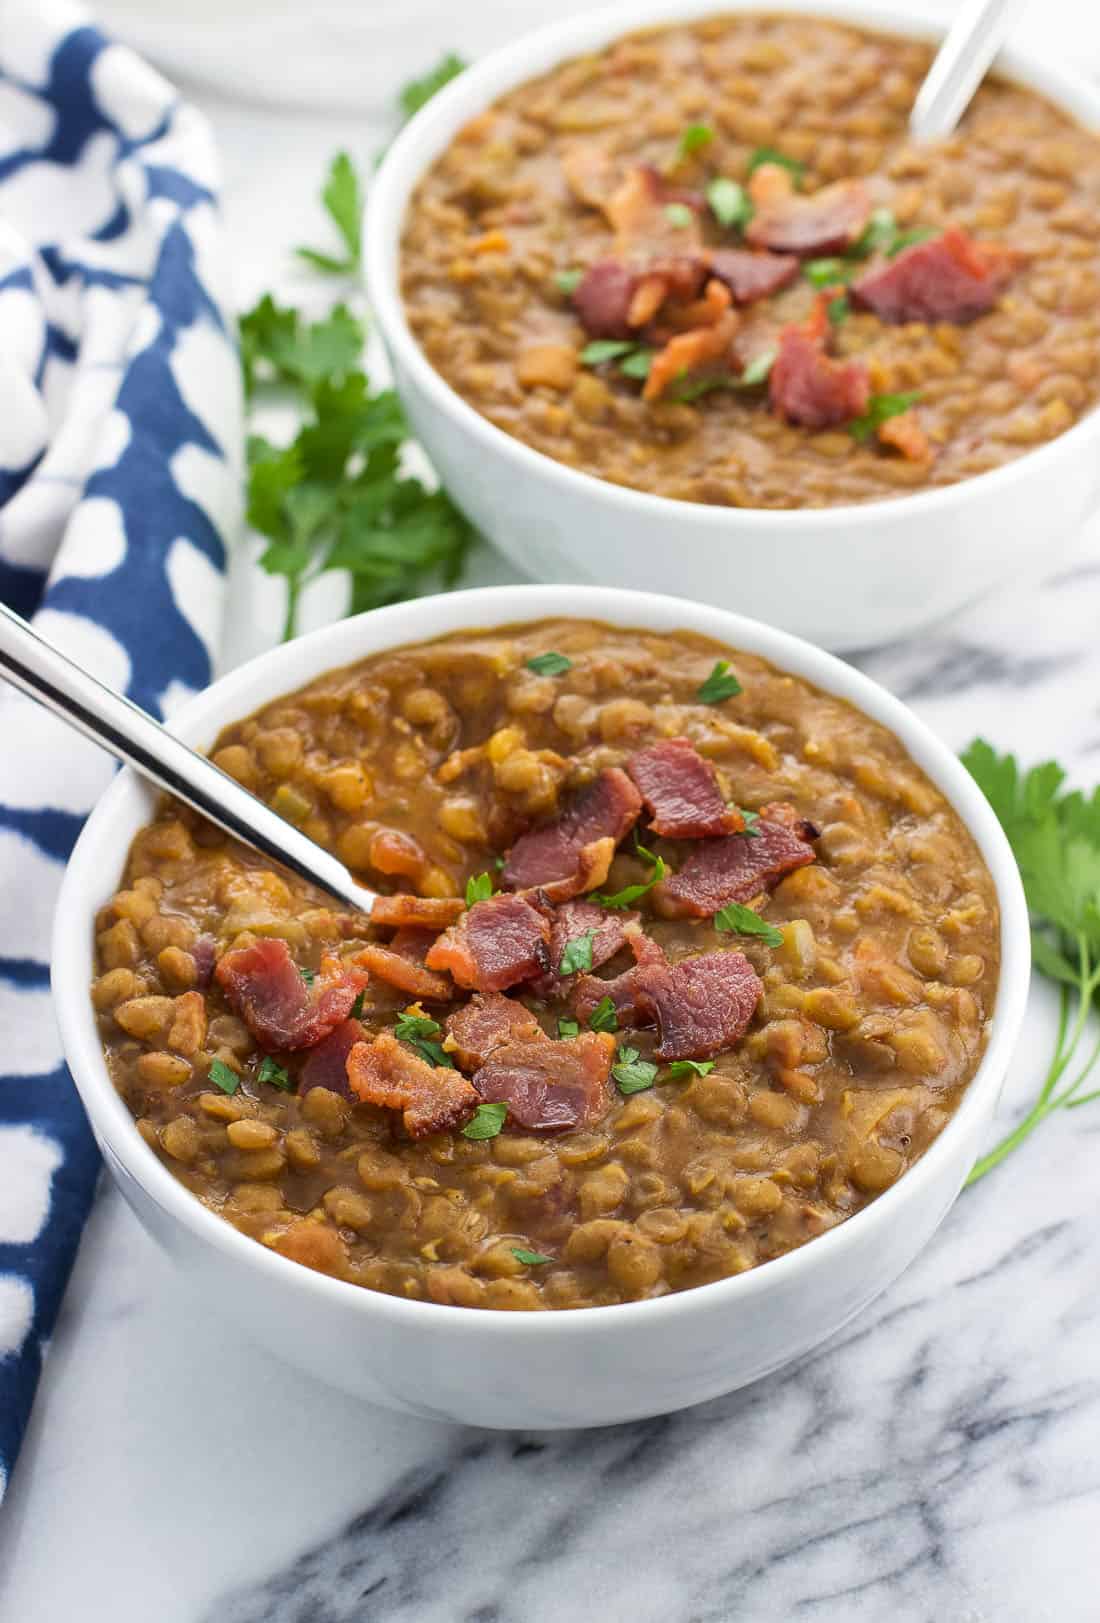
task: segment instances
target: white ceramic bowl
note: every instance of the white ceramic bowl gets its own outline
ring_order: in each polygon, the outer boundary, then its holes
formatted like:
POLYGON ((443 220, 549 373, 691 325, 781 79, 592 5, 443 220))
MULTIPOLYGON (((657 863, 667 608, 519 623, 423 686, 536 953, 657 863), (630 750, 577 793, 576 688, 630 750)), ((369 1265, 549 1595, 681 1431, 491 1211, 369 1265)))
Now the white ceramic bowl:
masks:
POLYGON ((172 728, 194 746, 209 747, 222 727, 332 668, 398 645, 462 629, 572 615, 661 630, 688 628, 763 657, 852 703, 896 734, 972 831, 996 884, 1001 911, 1003 960, 992 1040, 956 1114, 922 1159, 891 1189, 851 1219, 800 1249, 736 1278, 647 1302, 571 1311, 526 1314, 437 1306, 378 1294, 311 1272, 247 1238, 202 1205, 167 1171, 142 1139, 107 1073, 91 1006, 94 914, 117 888, 130 840, 154 810, 155 796, 129 770, 121 773, 98 805, 72 855, 60 897, 53 946, 53 990, 67 1058, 106 1162, 137 1216, 209 1302, 302 1371, 392 1408, 493 1427, 594 1426, 673 1410, 736 1388, 803 1354, 843 1324, 894 1279, 933 1233, 982 1147, 1024 1011, 1030 973, 1026 907, 1013 858, 991 809, 961 764, 897 699, 835 658, 762 624, 684 600, 612 589, 516 586, 450 594, 388 608, 323 629, 262 656, 221 680, 185 708, 172 728))
MULTIPOLYGON (((912 632, 1028 568, 1036 570, 1075 533, 1100 500, 1100 412, 1093 411, 1062 436, 1004 466, 958 484, 871 503, 818 510, 773 511, 708 507, 621 488, 555 462, 498 429, 466 403, 433 368, 409 330, 398 288, 398 243, 410 192, 463 124, 503 94, 571 57, 600 47, 634 27, 742 9, 812 13, 908 35, 938 39, 944 27, 899 0, 874 5, 828 0, 641 0, 632 5, 568 19, 495 52, 469 69, 427 105, 393 144, 372 186, 365 223, 366 267, 370 302, 410 418, 443 483, 483 533, 523 572, 547 581, 621 583, 697 598, 758 617, 839 651, 879 644, 912 632)), ((1085 124, 1100 128, 1100 91, 1066 70, 1006 52, 997 68, 1045 95, 1085 124)))

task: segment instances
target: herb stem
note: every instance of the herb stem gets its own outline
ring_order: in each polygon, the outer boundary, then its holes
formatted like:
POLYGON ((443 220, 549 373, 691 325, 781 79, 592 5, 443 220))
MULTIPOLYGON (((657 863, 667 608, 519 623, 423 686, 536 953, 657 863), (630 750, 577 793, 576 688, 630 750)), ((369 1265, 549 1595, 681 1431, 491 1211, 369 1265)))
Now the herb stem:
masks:
POLYGON ((286 642, 292 640, 296 633, 297 616, 301 587, 301 581, 298 576, 287 577, 287 588, 286 609, 281 641, 286 642))

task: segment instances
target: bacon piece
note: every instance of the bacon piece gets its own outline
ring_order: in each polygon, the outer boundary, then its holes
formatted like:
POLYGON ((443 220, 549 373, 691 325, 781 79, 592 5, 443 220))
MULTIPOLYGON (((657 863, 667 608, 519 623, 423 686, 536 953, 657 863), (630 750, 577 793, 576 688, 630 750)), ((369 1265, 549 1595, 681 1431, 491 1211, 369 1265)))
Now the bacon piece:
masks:
POLYGON ((728 358, 729 350, 738 325, 738 316, 729 309, 712 325, 700 327, 673 337, 653 358, 643 391, 643 400, 657 400, 673 382, 685 379, 711 362, 728 358))
POLYGON ((586 333, 592 338, 625 339, 631 335, 629 316, 639 279, 638 274, 616 259, 604 259, 589 267, 572 295, 573 304, 586 333))
POLYGON ((567 185, 577 200, 590 207, 603 210, 615 188, 618 178, 614 162, 603 148, 593 145, 579 144, 568 149, 562 157, 562 169, 567 185))
POLYGON ((659 910, 667 916, 708 916, 732 902, 745 903, 764 890, 773 886, 787 873, 816 860, 811 841, 817 836, 813 826, 800 819, 791 806, 772 805, 762 808, 754 836, 743 834, 698 843, 677 873, 655 887, 654 898, 659 910))
POLYGON ((549 883, 539 888, 540 900, 553 904, 564 902, 594 889, 603 884, 607 877, 615 855, 617 842, 613 837, 609 836, 581 847, 577 855, 577 865, 575 873, 571 877, 549 883))
POLYGON ((371 942, 356 955, 356 961, 385 983, 416 998, 424 998, 430 1001, 447 1001, 454 997, 454 987, 449 978, 430 972, 425 966, 426 955, 436 942, 436 931, 404 926, 387 946, 371 942))
POLYGON ((583 880, 590 887, 606 879, 606 867, 601 878, 592 877, 598 866, 593 852, 584 857, 585 847, 601 844, 600 857, 607 852, 601 841, 612 840, 612 851, 633 825, 641 809, 641 798, 628 776, 618 768, 605 768, 577 795, 556 822, 523 835, 511 848, 502 876, 503 884, 512 889, 547 887, 551 900, 564 899, 553 882, 583 880))
POLYGON ((310 1049, 299 1074, 298 1091, 303 1094, 313 1087, 320 1086, 335 1092, 348 1093, 347 1060, 353 1046, 366 1039, 366 1032, 358 1020, 348 1019, 335 1026, 328 1036, 310 1049))
POLYGON ((668 255, 675 257, 694 254, 703 247, 700 217, 704 201, 697 194, 668 187, 659 171, 650 165, 640 165, 631 169, 602 206, 605 214, 616 235, 616 255, 629 262, 642 254, 647 256, 668 255), (679 211, 686 208, 691 218, 686 219, 679 211))
POLYGON ((624 945, 632 928, 640 927, 640 915, 635 912, 605 909, 597 903, 584 900, 572 900, 554 909, 551 920, 550 973, 533 984, 532 989, 540 998, 558 994, 573 977, 561 975, 559 966, 566 947, 570 941, 592 930, 592 967, 596 968, 610 960, 624 945))
POLYGON ((627 760, 626 768, 641 793, 652 818, 652 830, 659 835, 674 838, 701 838, 736 833, 745 827, 741 812, 727 806, 719 789, 714 766, 702 757, 687 738, 679 737, 661 741, 627 760))
POLYGON ((796 256, 738 249, 718 249, 710 257, 710 268, 712 276, 720 280, 729 290, 736 305, 745 305, 773 295, 794 281, 799 276, 800 262, 796 256))
POLYGON ((455 1068, 431 1066, 386 1032, 367 1042, 356 1043, 347 1058, 347 1081, 350 1091, 359 1101, 401 1111, 405 1131, 414 1139, 452 1129, 464 1123, 478 1106, 479 1094, 455 1068))
POLYGON ((464 910, 464 903, 458 898, 424 898, 409 894, 399 893, 389 896, 378 896, 370 914, 371 922, 380 926, 398 928, 408 925, 439 931, 456 922, 464 910))
POLYGON ((454 1046, 448 1049, 463 1070, 475 1071, 483 1065, 494 1051, 503 1046, 520 1042, 547 1040, 538 1021, 523 1004, 500 993, 490 993, 486 995, 475 994, 470 1001, 447 1017, 446 1031, 454 1046))
POLYGON ((573 1012, 579 1021, 587 1022, 596 1008, 605 997, 610 997, 615 1007, 620 1026, 640 1024, 645 1018, 644 1011, 639 1007, 637 975, 640 965, 664 965, 667 961, 661 947, 636 926, 626 931, 626 941, 634 955, 635 965, 618 976, 606 979, 590 974, 579 975, 575 984, 572 1001, 573 1012))
POLYGON ((915 321, 967 323, 991 308, 1020 265, 1023 256, 1001 244, 976 242, 960 229, 950 226, 941 236, 911 246, 880 265, 869 270, 850 285, 849 295, 854 306, 870 310, 882 321, 892 323, 915 321))
POLYGON ((754 247, 806 257, 841 253, 852 245, 863 232, 870 216, 870 199, 864 183, 859 179, 840 180, 808 196, 795 193, 792 183, 787 190, 768 175, 768 186, 775 189, 761 201, 756 199, 762 187, 750 188, 757 202, 756 211, 745 229, 745 238, 754 247))
POLYGON ((811 428, 820 428, 851 420, 866 411, 871 392, 869 373, 861 361, 838 362, 826 353, 823 330, 824 306, 819 299, 817 313, 807 324, 786 326, 781 332, 778 351, 769 376, 769 400, 776 412, 787 421, 811 428))
POLYGON ((638 1004, 656 1020, 660 1034, 655 1057, 664 1061, 707 1058, 732 1047, 744 1035, 763 992, 763 985, 748 959, 738 950, 725 950, 684 959, 673 965, 645 964, 634 971, 638 1004))
POLYGON ((509 1044, 498 1048, 474 1076, 473 1085, 483 1100, 507 1102, 509 1119, 530 1131, 564 1130, 590 1124, 600 1118, 609 1104, 608 1080, 615 1050, 615 1038, 609 1033, 586 1032, 570 1040, 546 1039, 509 1044))
POLYGON ((425 961, 429 970, 448 970, 459 986, 484 992, 502 991, 546 971, 549 967, 548 945, 551 927, 547 918, 523 896, 500 894, 474 905, 429 950, 425 961))
POLYGON ((259 1045, 265 1051, 295 1050, 316 1044, 348 1016, 360 991, 368 984, 369 976, 361 970, 347 967, 337 956, 325 956, 311 986, 307 985, 290 954, 286 941, 279 938, 266 938, 224 954, 216 965, 215 978, 259 1045))
POLYGON ((877 438, 884 444, 899 450, 907 460, 919 462, 929 462, 933 456, 933 448, 914 411, 908 410, 884 421, 877 427, 877 438))

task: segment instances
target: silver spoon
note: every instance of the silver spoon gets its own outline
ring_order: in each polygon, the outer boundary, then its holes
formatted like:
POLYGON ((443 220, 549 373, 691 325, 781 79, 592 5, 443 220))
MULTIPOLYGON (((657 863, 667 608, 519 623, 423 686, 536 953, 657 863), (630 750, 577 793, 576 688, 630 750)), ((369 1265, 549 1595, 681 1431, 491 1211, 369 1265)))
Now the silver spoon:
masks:
POLYGON ((1008 34, 1023 4, 1023 0, 963 0, 957 16, 948 31, 916 96, 909 122, 910 135, 916 142, 928 142, 944 138, 953 131, 1008 34))
POLYGON ((193 808, 236 839, 360 912, 369 914, 377 894, 358 884, 340 861, 296 829, 202 755, 188 747, 134 703, 112 691, 40 637, 24 620, 0 603, 0 675, 154 784, 193 808))

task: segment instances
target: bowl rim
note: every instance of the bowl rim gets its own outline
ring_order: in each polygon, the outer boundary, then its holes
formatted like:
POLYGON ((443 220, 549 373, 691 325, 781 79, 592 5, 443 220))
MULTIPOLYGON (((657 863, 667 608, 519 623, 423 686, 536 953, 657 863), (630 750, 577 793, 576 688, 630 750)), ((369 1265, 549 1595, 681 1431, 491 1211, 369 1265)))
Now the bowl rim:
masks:
MULTIPOLYGON (((791 509, 712 506, 619 485, 563 463, 503 431, 469 404, 433 366, 409 327, 398 285, 401 229, 411 191, 464 123, 498 98, 563 61, 639 29, 739 12, 785 13, 817 17, 910 38, 943 39, 948 22, 918 0, 724 0, 636 0, 631 6, 613 5, 545 25, 483 56, 432 97, 394 139, 373 179, 363 212, 364 273, 370 306, 399 379, 406 373, 437 410, 455 421, 488 455, 501 457, 520 476, 542 477, 576 498, 607 501, 627 517, 645 510, 672 523, 692 523, 705 533, 733 529, 747 522, 783 533, 812 534, 847 528, 856 522, 882 523, 890 513, 933 517, 944 508, 1036 475, 1056 478, 1056 465, 1086 440, 1100 438, 1100 407, 1095 406, 1063 433, 999 466, 947 485, 854 503, 791 509)), ((1020 48, 1000 52, 992 70, 1044 96, 1077 121, 1100 131, 1100 89, 1070 68, 1020 48)))
POLYGON ((122 1168, 170 1218, 182 1224, 194 1238, 293 1291, 319 1294, 339 1307, 426 1331, 449 1323, 459 1333, 557 1336, 651 1326, 720 1304, 735 1305, 783 1286, 856 1245, 873 1225, 889 1224, 992 1114, 1023 1019, 1030 978, 1030 933, 1022 884, 1008 842, 988 802, 960 761, 929 727, 887 690, 845 662, 788 633, 722 609, 667 595, 607 587, 515 585, 452 592, 376 610, 310 633, 247 662, 183 705, 169 729, 202 748, 210 744, 220 728, 333 668, 415 641, 431 640, 451 632, 570 617, 659 631, 694 630, 741 651, 758 653, 778 667, 844 699, 891 731, 947 798, 970 833, 992 877, 1000 912, 1001 963, 992 1027, 985 1053, 955 1112, 929 1149, 895 1184, 855 1214, 797 1249, 739 1275, 654 1299, 566 1311, 521 1313, 408 1300, 329 1277, 281 1256, 236 1229, 175 1179, 139 1134, 134 1120, 109 1077, 90 997, 95 912, 116 889, 129 843, 157 798, 129 768, 121 771, 95 806, 70 857, 59 894, 53 931, 51 984, 64 1053, 94 1129, 122 1168))

